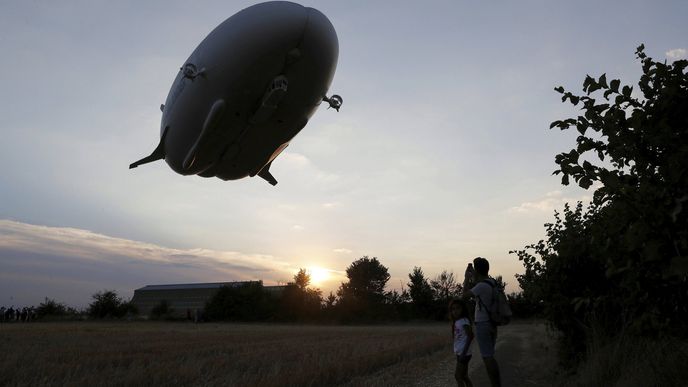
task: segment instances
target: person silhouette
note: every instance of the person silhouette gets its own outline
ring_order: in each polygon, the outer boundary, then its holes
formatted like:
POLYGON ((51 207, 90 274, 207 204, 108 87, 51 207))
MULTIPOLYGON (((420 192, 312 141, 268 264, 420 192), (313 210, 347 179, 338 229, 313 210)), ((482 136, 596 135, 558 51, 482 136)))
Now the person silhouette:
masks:
POLYGON ((492 288, 497 285, 494 280, 489 277, 489 261, 483 257, 478 257, 473 260, 473 264, 475 273, 475 283, 473 287, 469 289, 464 288, 463 298, 474 298, 477 306, 475 309, 475 334, 484 364, 488 374, 492 387, 501 387, 501 379, 499 367, 495 357, 495 351, 497 336, 497 326, 490 320, 490 316, 488 311, 492 306, 492 288), (492 286, 485 282, 490 281, 492 286))

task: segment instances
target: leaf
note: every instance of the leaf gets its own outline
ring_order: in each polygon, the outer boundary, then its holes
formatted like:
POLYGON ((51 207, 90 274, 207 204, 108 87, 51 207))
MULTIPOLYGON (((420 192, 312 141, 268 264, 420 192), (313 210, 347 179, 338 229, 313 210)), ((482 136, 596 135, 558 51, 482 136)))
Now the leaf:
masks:
POLYGON ((584 189, 588 189, 592 184, 592 180, 586 177, 582 177, 578 182, 579 186, 584 189))
POLYGON ((632 87, 628 86, 624 86, 622 90, 622 93, 625 97, 630 98, 632 91, 632 87))
POLYGON ((588 92, 589 95, 588 88, 596 81, 591 76, 587 75, 583 83, 583 90, 587 92, 588 92))
POLYGON ((561 86, 557 86, 559 87, 556 87, 553 89, 559 93, 564 93, 564 88, 561 86))
POLYGON ((616 79, 615 79, 610 82, 610 90, 612 90, 614 92, 618 93, 618 91, 620 84, 620 80, 616 79))
POLYGON ((582 122, 579 122, 576 126, 576 127, 578 131, 581 135, 584 135, 588 127, 588 125, 582 122))
POLYGON ((606 73, 599 77, 598 84, 603 88, 608 88, 608 86, 606 78, 606 73))

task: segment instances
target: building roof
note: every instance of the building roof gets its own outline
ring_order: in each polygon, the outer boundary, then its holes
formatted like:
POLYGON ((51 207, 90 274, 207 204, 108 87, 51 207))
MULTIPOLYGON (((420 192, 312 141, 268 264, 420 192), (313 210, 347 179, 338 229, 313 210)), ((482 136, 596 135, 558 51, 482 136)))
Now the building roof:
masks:
POLYGON ((254 282, 259 282, 257 281, 233 281, 231 282, 201 283, 187 284, 175 284, 153 285, 148 285, 135 290, 138 291, 144 291, 167 290, 175 290, 198 289, 210 289, 219 288, 223 286, 237 286, 254 282))

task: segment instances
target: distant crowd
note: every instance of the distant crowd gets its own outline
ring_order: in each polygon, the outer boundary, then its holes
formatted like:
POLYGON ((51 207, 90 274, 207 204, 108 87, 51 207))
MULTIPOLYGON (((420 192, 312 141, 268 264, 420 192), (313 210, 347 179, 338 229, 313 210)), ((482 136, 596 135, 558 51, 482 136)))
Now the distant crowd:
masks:
POLYGON ((3 305, 0 309, 0 323, 13 322, 29 322, 37 320, 37 314, 36 310, 33 306, 29 307, 24 307, 22 308, 11 306, 7 308, 3 305))

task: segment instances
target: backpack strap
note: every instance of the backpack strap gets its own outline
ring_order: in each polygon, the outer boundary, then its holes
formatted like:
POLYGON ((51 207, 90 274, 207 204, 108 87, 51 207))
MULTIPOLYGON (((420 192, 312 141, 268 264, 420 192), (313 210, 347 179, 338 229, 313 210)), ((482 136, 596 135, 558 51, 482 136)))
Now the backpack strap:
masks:
MULTIPOLYGON (((484 280, 480 281, 480 283, 485 283, 489 285, 491 287, 492 291, 492 305, 494 308, 495 297, 494 290, 495 292, 496 283, 492 282, 494 281, 489 278, 484 280)), ((479 307, 482 311, 483 306, 488 313, 489 315, 490 311, 490 310, 482 300, 479 296, 475 297, 478 299, 479 307)))

